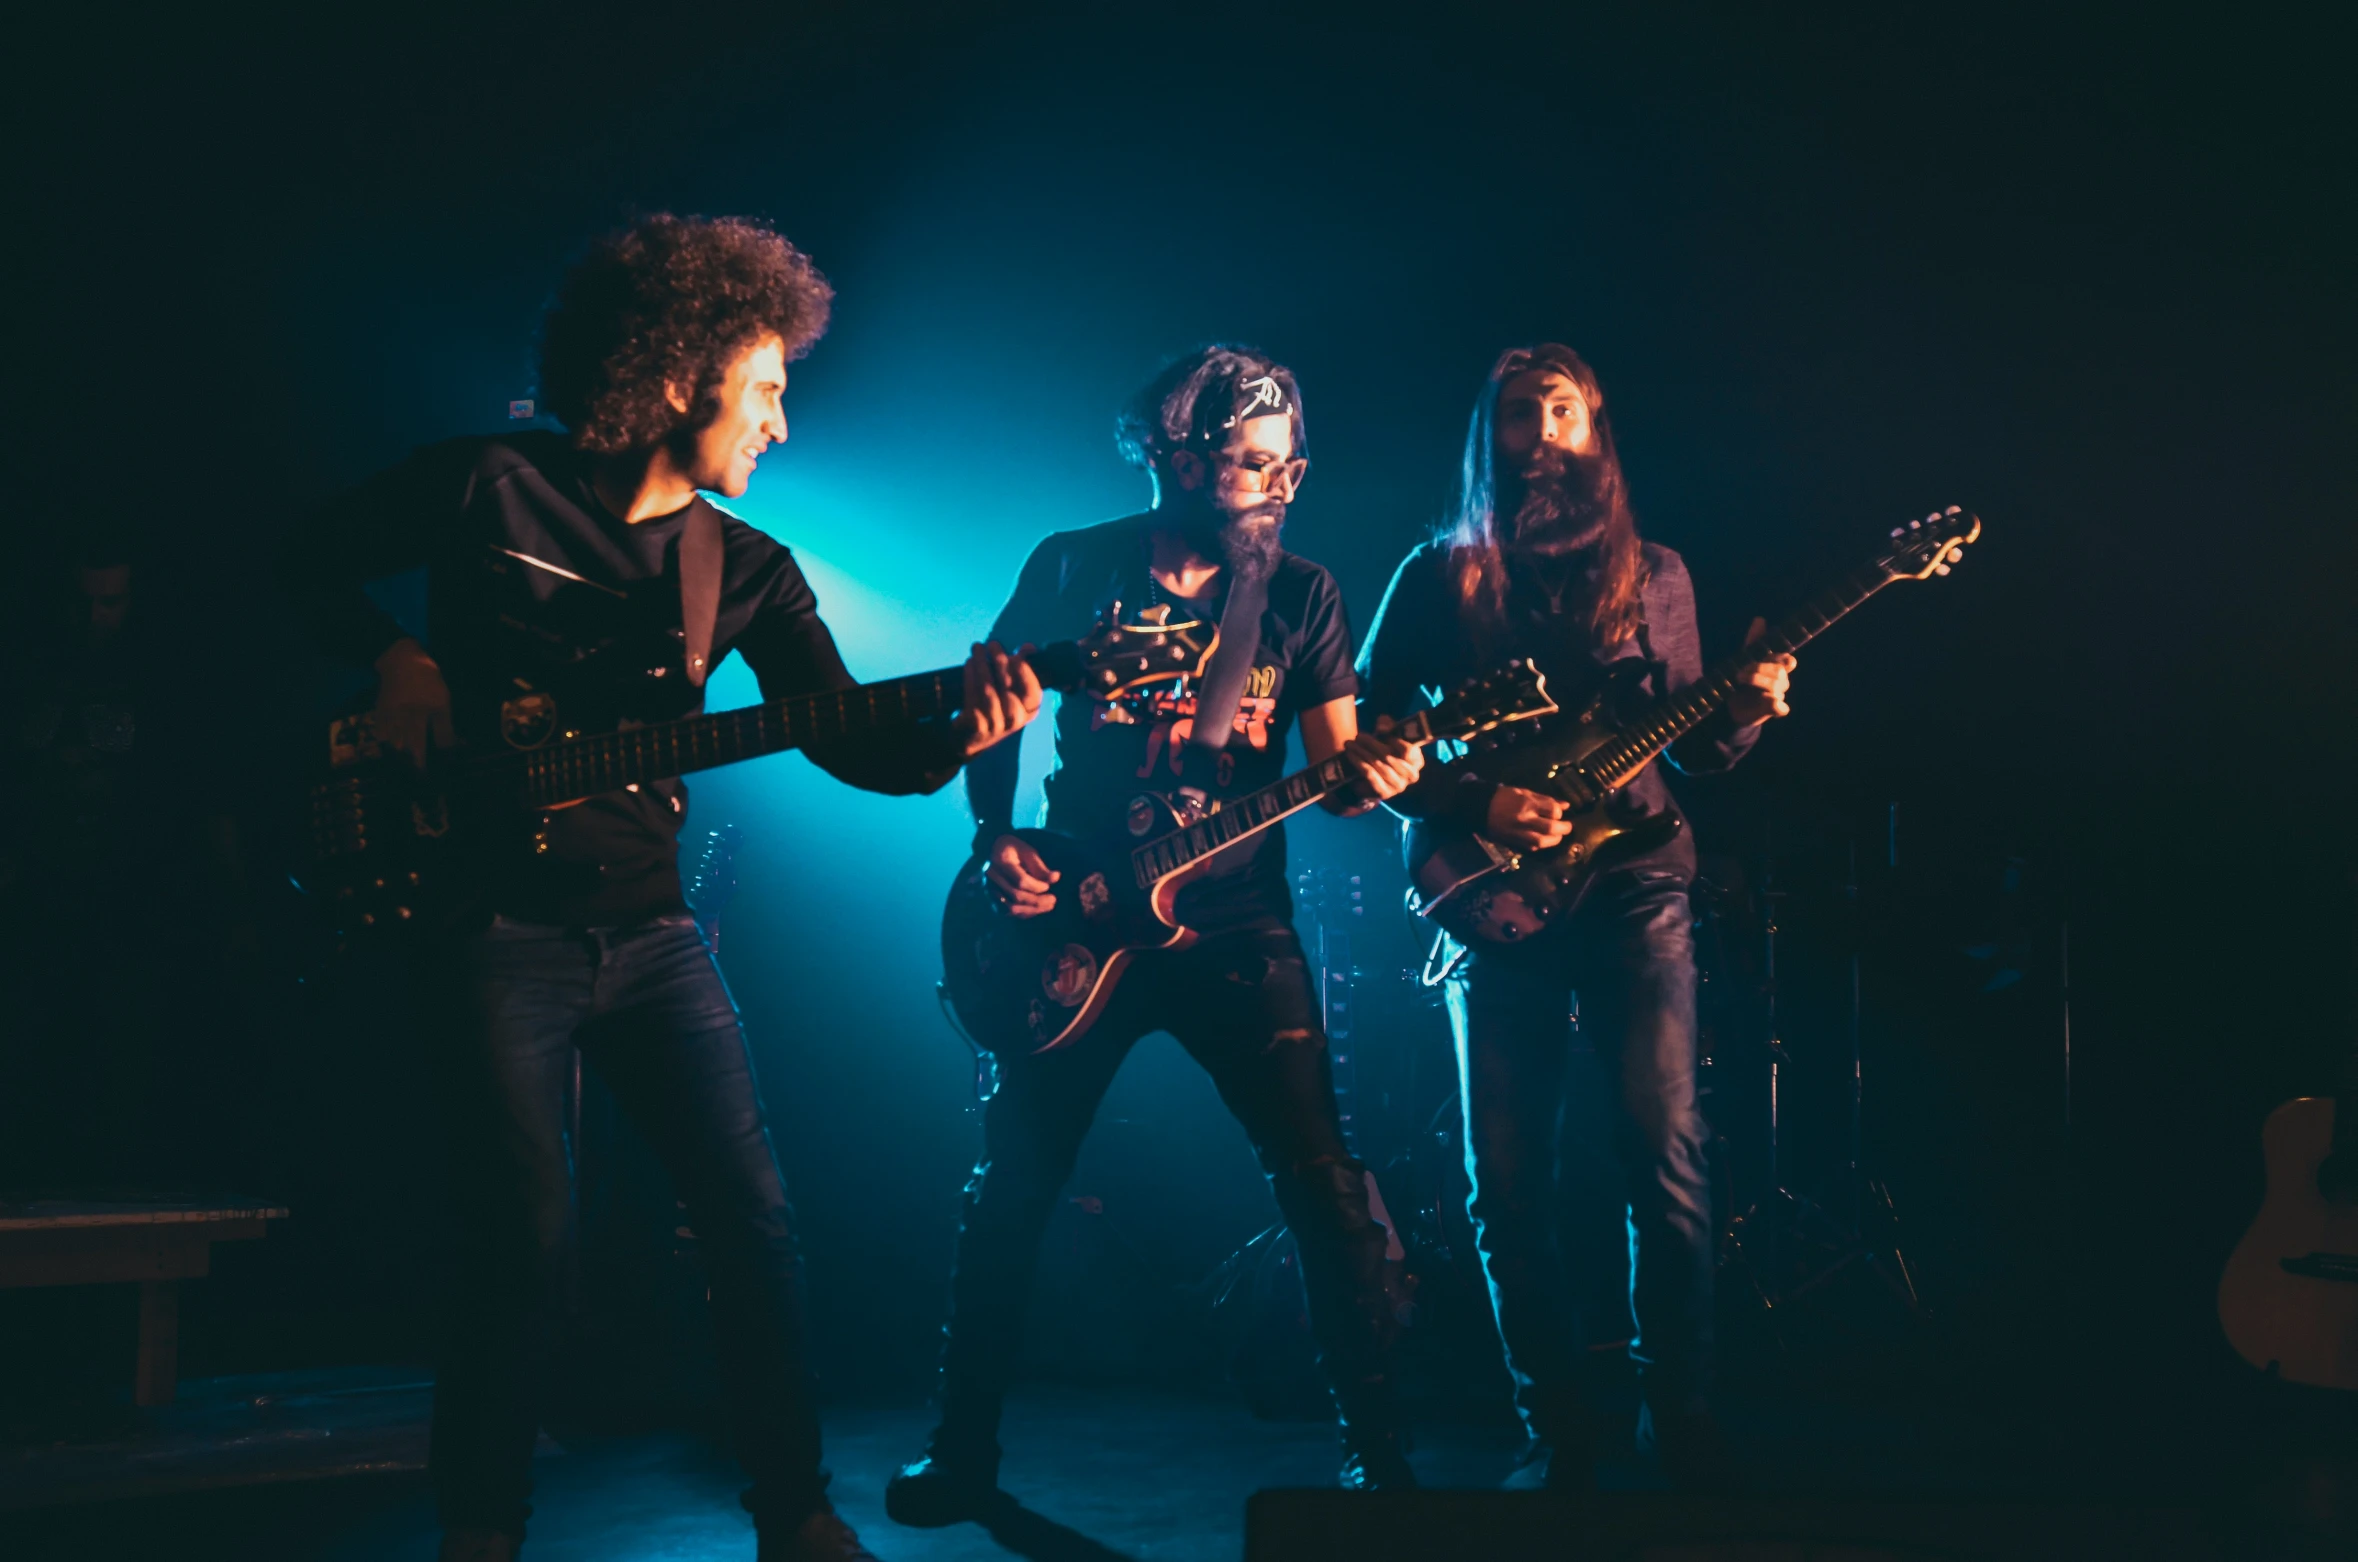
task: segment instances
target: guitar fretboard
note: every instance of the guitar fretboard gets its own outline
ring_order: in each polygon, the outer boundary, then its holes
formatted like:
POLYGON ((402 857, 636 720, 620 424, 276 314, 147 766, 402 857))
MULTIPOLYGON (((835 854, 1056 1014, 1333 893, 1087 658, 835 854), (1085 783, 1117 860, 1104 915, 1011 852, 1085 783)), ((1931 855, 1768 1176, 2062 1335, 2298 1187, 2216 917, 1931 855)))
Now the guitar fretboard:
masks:
MULTIPOLYGON (((1351 783, 1350 770, 1338 755, 1302 769, 1242 797, 1223 802, 1218 811, 1132 850, 1134 884, 1144 891, 1166 877, 1279 822, 1351 783)), ((1395 727, 1393 735, 1416 745, 1432 742, 1434 711, 1412 716, 1395 727)))
POLYGON ((963 705, 963 668, 948 668, 903 678, 566 740, 533 750, 487 756, 464 764, 462 783, 542 808, 787 750, 810 742, 951 714, 963 705))
POLYGON ((1867 566, 1814 598, 1758 640, 1695 683, 1658 702, 1614 739, 1589 756, 1583 768, 1592 781, 1606 789, 1620 786, 1665 748, 1723 706, 1739 684, 1742 674, 1766 655, 1795 652, 1897 578, 1877 566, 1867 566))

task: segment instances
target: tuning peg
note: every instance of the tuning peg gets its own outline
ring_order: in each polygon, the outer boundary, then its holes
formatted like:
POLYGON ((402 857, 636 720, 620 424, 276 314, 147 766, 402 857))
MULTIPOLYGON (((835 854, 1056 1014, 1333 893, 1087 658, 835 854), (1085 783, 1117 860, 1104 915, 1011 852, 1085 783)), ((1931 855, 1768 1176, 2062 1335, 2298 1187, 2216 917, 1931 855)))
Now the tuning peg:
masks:
POLYGON ((1895 527, 1890 531, 1890 536, 1895 539, 1903 535, 1905 528, 1899 527, 1895 527))
POLYGON ((1910 530, 1919 530, 1924 523, 1920 520, 1911 520, 1909 527, 1910 530))
POLYGON ((1960 506, 1950 505, 1943 513, 1950 516, 1954 516, 1962 513, 1960 506))
POLYGON ((1961 562, 1962 556, 1962 546, 1950 549, 1949 560, 1952 563, 1961 562))
POLYGON ((1944 563, 1935 566, 1935 574, 1942 576, 1947 576, 1950 572, 1950 566, 1944 563))

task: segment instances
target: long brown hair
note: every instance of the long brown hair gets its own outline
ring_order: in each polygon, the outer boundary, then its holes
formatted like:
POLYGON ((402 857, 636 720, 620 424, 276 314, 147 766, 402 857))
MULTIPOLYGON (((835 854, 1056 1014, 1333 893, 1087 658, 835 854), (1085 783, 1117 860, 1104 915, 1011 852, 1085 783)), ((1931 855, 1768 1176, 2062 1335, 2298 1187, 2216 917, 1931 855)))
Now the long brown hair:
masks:
POLYGON ((1597 448, 1579 460, 1593 465, 1594 493, 1607 514, 1596 563, 1583 590, 1581 605, 1597 648, 1611 647, 1633 634, 1638 622, 1643 581, 1642 550, 1601 391, 1594 372, 1571 348, 1554 342, 1509 348, 1494 363, 1475 405, 1464 450, 1458 492, 1445 536, 1462 618, 1480 639, 1493 640, 1503 632, 1506 580, 1504 522, 1498 517, 1495 451, 1497 406, 1504 384, 1529 371, 1560 372, 1578 388, 1590 411, 1597 448))

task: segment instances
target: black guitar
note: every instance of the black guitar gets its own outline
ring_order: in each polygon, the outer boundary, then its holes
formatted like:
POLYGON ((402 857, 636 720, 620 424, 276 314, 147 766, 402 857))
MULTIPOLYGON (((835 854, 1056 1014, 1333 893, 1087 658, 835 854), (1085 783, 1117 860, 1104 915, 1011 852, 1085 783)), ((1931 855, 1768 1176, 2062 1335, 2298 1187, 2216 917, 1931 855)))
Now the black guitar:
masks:
MULTIPOLYGON (((963 706, 963 667, 953 667, 886 682, 587 734, 545 732, 534 743, 490 752, 448 751, 423 772, 377 742, 367 713, 342 716, 329 724, 326 770, 309 788, 304 861, 295 876, 341 938, 447 923, 470 910, 474 885, 468 842, 521 844, 550 813, 588 798, 796 748, 810 741, 953 714, 963 706)), ((1086 638, 1034 650, 1025 658, 1045 687, 1107 699, 1139 684, 1200 675, 1216 644, 1217 631, 1195 624, 1166 624, 1162 608, 1124 624, 1117 604, 1086 638)), ((513 743, 518 721, 503 721, 513 743)))
MULTIPOLYGON (((1181 887, 1206 872, 1214 855, 1352 784, 1346 764, 1336 756, 1198 814, 1163 793, 1143 793, 1125 810, 1126 838, 1090 841, 1042 829, 1016 830, 1060 876, 1053 909, 1034 918, 1006 914, 984 877, 984 859, 969 860, 952 887, 943 922, 944 995, 973 1044, 988 1052, 1048 1051, 1076 1041, 1103 1012, 1127 966, 1144 950, 1185 947, 1197 936, 1177 920, 1175 902, 1181 887)), ((1470 680, 1456 695, 1402 723, 1393 734, 1419 746, 1443 739, 1462 741, 1503 724, 1554 712, 1539 671, 1516 661, 1491 676, 1470 680)))
POLYGON ((1742 652, 1686 688, 1667 694, 1626 722, 1615 719, 1631 681, 1644 675, 1643 664, 1632 659, 1615 666, 1597 696, 1560 730, 1497 755, 1498 780, 1570 803, 1571 834, 1560 844, 1541 852, 1517 855, 1475 833, 1453 833, 1419 820, 1406 831, 1404 843, 1414 908, 1462 941, 1514 942, 1536 934, 1572 910, 1599 873, 1666 840, 1681 827, 1677 814, 1633 814, 1624 806, 1618 790, 1668 746, 1722 707, 1746 670, 1766 654, 1795 651, 1889 584, 1946 574, 1981 533, 1981 521, 1954 506, 1893 530, 1887 549, 1742 652))

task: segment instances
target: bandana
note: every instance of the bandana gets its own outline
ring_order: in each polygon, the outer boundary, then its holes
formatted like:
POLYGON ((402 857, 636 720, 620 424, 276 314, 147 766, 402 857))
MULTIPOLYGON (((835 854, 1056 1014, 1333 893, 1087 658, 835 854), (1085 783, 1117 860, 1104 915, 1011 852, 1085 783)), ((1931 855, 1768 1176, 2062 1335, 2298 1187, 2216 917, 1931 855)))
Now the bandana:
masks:
POLYGON ((1220 416, 1221 399, 1211 386, 1197 400, 1190 443, 1200 444, 1225 444, 1225 434, 1246 420, 1266 416, 1292 416, 1297 411, 1274 374, 1262 374, 1238 381, 1229 390, 1226 416, 1220 416))

